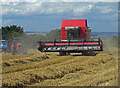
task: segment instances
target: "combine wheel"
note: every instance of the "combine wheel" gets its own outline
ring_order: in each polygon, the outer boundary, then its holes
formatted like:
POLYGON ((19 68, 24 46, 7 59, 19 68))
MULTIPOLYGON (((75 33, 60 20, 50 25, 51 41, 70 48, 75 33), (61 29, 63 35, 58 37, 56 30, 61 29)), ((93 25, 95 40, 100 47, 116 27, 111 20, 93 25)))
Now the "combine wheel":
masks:
POLYGON ((96 53, 93 51, 88 51, 89 56, 96 56, 96 53))
POLYGON ((82 55, 85 56, 96 56, 97 53, 93 52, 95 51, 89 50, 91 51, 86 51, 82 52, 82 55))
POLYGON ((65 56, 66 54, 66 52, 59 52, 59 56, 65 56))
POLYGON ((87 55, 87 51, 85 51, 81 53, 83 54, 81 55, 86 56, 87 55))
POLYGON ((70 52, 68 52, 68 55, 70 55, 70 52))

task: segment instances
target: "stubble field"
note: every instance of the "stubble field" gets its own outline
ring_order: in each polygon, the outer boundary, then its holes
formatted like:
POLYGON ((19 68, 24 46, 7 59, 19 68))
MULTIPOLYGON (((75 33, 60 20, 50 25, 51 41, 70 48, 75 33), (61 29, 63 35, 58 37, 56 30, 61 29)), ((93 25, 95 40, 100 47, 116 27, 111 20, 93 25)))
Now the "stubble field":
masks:
POLYGON ((32 49, 28 51, 28 55, 23 55, 21 54, 13 56, 11 54, 3 53, 2 56, 2 85, 3 87, 8 86, 117 86, 118 84, 118 56, 117 49, 111 49, 111 52, 100 52, 95 56, 82 56, 82 55, 78 53, 77 55, 76 53, 66 56, 58 56, 58 53, 47 53, 47 54, 39 52, 38 50, 32 50, 32 49))

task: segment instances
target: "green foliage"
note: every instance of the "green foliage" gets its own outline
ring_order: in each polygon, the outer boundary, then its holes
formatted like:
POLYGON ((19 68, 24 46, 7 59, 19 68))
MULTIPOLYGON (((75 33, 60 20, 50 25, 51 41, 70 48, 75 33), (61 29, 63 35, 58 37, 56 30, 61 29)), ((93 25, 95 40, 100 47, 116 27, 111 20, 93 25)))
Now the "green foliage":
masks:
POLYGON ((10 40, 14 38, 15 37, 20 37, 24 34, 23 27, 15 25, 11 25, 9 26, 1 27, 2 31, 2 39, 5 40, 10 40))
POLYGON ((54 39, 59 40, 57 41, 61 40, 61 36, 60 29, 55 29, 57 30, 51 30, 49 34, 48 32, 46 35, 46 39, 50 41, 52 41, 54 39))

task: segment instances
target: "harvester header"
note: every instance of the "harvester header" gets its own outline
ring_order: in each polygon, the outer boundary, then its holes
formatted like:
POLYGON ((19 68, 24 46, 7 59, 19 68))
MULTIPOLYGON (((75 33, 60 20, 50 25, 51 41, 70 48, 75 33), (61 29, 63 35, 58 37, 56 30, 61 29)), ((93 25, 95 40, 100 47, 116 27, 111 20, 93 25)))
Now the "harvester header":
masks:
POLYGON ((54 38, 54 41, 45 42, 39 41, 39 46, 38 50, 42 52, 59 52, 60 55, 66 55, 66 53, 74 53, 79 52, 77 53, 81 52, 84 55, 89 55, 92 53, 90 52, 97 51, 103 51, 103 44, 101 39, 100 38, 93 40, 93 37, 91 40, 91 28, 90 30, 87 24, 87 20, 85 19, 73 19, 71 20, 62 20, 61 33, 61 41, 56 41, 54 38))

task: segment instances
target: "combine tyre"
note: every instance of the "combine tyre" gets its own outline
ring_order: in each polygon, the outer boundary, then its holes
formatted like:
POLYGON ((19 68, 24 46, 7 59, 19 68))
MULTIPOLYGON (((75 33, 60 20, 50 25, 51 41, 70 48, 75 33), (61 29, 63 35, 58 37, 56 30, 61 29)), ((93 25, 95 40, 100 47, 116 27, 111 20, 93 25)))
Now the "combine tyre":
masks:
POLYGON ((83 51, 82 54, 84 56, 96 56, 97 52, 96 54, 95 52, 91 50, 89 51, 83 51))

